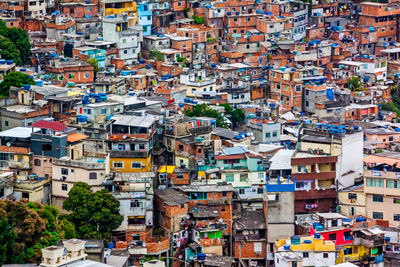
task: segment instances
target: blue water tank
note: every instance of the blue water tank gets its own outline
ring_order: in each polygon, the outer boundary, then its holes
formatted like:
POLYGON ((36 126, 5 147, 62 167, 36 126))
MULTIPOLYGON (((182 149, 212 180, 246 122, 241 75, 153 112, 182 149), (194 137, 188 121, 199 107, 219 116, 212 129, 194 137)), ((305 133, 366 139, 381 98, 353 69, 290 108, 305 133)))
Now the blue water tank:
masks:
POLYGON ((145 62, 145 60, 141 59, 139 61, 140 64, 144 64, 145 62))
POLYGON ((39 80, 37 82, 36 80, 36 85, 39 86, 43 86, 43 81, 39 80))
POLYGON ((197 259, 200 260, 205 260, 206 258, 206 254, 202 253, 198 253, 197 255, 197 259))
POLYGON ((149 65, 148 63, 145 67, 146 69, 150 69, 151 67, 150 63, 149 65))
POLYGON ((313 242, 310 240, 304 240, 304 244, 311 244, 313 242))
POLYGON ((314 233, 314 238, 317 239, 321 238, 321 234, 319 233, 314 233))
POLYGON ((291 246, 286 244, 284 245, 283 246, 284 250, 290 250, 290 248, 291 246))
POLYGON ((0 64, 2 65, 6 64, 6 60, 2 59, 0 59, 0 64))
POLYGON ((27 91, 31 89, 31 85, 30 84, 27 84, 23 85, 23 90, 27 90, 27 91))
POLYGON ((81 116, 77 116, 78 123, 79 122, 83 123, 87 122, 87 116, 85 116, 79 115, 81 116))
POLYGON ((11 65, 15 62, 12 60, 7 60, 6 63, 7 65, 11 65))

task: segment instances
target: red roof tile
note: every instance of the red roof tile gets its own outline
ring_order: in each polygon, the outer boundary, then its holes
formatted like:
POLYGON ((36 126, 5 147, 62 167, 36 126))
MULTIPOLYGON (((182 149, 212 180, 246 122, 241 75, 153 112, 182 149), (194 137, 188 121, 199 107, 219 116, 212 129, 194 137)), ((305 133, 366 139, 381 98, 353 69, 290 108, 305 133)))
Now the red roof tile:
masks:
POLYGON ((48 129, 59 132, 64 130, 68 128, 62 123, 53 121, 50 121, 42 120, 37 122, 36 122, 31 125, 31 127, 46 129, 48 129))
POLYGON ((225 155, 215 156, 215 159, 218 160, 223 160, 240 159, 246 159, 245 155, 243 154, 236 154, 232 155, 225 155))

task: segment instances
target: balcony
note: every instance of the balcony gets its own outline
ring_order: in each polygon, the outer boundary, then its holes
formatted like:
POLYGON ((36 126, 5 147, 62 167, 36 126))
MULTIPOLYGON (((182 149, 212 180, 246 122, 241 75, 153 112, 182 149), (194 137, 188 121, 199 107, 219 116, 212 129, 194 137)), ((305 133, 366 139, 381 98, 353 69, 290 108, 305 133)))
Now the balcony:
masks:
POLYGON ((26 180, 24 180, 14 184, 14 190, 17 191, 21 190, 22 191, 34 191, 36 188, 43 187, 43 186, 51 181, 50 178, 46 178, 48 179, 26 180))
POLYGON ((201 239, 199 243, 201 246, 205 247, 209 246, 213 246, 222 245, 223 241, 219 238, 216 239, 201 239))
POLYGON ((150 151, 110 151, 110 157, 113 158, 146 158, 150 155, 150 151))
POLYGON ((53 159, 53 165, 57 165, 70 167, 74 167, 88 169, 99 169, 97 170, 105 169, 106 165, 104 162, 104 159, 96 158, 85 158, 81 160, 70 160, 59 158, 61 159, 53 159))
POLYGON ((331 189, 319 190, 311 189, 313 190, 305 191, 307 190, 301 191, 295 191, 295 200, 300 200, 319 199, 323 199, 336 198, 336 191, 335 189, 331 189))
POLYGON ((146 245, 147 250, 147 254, 159 254, 169 249, 169 243, 170 245, 169 239, 163 238, 165 237, 160 237, 161 240, 159 241, 155 238, 151 238, 147 240, 146 245))
POLYGON ((153 130, 148 133, 132 134, 125 133, 119 134, 114 134, 112 133, 108 134, 108 140, 111 141, 118 141, 125 140, 123 141, 133 140, 131 141, 140 140, 146 140, 151 137, 151 136, 154 132, 153 130))
POLYGON ((380 238, 375 240, 368 240, 363 238, 357 237, 353 239, 353 245, 362 245, 370 248, 378 246, 380 246, 384 245, 384 238, 380 238))
POLYGON ((299 173, 293 174, 296 180, 309 180, 316 179, 320 180, 329 179, 335 179, 336 177, 336 173, 335 171, 332 171, 328 172, 322 172, 318 173, 314 172, 308 173, 299 173))
POLYGON ((135 224, 130 224, 129 226, 128 224, 127 230, 132 231, 141 232, 146 230, 146 226, 145 224, 141 224, 133 225, 135 224))

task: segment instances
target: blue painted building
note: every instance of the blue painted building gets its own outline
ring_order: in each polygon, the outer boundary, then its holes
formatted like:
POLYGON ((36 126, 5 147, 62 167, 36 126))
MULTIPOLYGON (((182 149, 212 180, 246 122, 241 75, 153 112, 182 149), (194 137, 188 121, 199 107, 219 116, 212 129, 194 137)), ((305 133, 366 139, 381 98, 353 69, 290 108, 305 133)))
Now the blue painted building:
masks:
POLYGON ((89 56, 90 58, 94 58, 97 60, 99 68, 102 69, 104 69, 106 65, 106 50, 102 49, 93 48, 91 49, 87 49, 79 53, 89 56))
POLYGON ((148 3, 144 2, 138 4, 138 24, 142 26, 143 26, 143 36, 146 36, 151 35, 152 21, 152 12, 151 8, 148 3))

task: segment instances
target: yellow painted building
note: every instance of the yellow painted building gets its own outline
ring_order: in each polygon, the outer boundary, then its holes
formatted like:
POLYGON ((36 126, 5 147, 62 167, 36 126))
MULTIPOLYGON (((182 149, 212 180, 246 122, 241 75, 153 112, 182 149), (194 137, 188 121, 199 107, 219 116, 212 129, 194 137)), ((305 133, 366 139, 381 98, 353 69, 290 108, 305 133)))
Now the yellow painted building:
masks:
POLYGON ((334 252, 335 250, 335 246, 334 242, 329 240, 325 240, 322 238, 315 238, 312 236, 309 236, 305 237, 300 237, 300 241, 299 244, 295 244, 287 239, 282 239, 275 242, 275 248, 278 252, 282 246, 289 243, 290 245, 290 251, 329 251, 334 252))
POLYGON ((105 16, 114 15, 120 15, 125 14, 128 16, 129 26, 133 26, 138 22, 137 7, 137 3, 133 1, 122 1, 118 3, 107 3, 107 1, 105 1, 105 16))
POLYGON ((359 261, 361 260, 369 254, 369 249, 364 246, 358 245, 360 246, 348 245, 343 247, 345 248, 344 249, 337 252, 336 264, 338 264, 350 261, 359 261))
POLYGON ((366 197, 364 191, 364 185, 359 185, 350 187, 338 192, 339 212, 343 215, 348 217, 351 216, 355 216, 359 215, 366 216, 366 197))
POLYGON ((151 160, 151 156, 150 156, 146 158, 110 158, 110 170, 116 172, 150 172, 152 167, 151 160))

